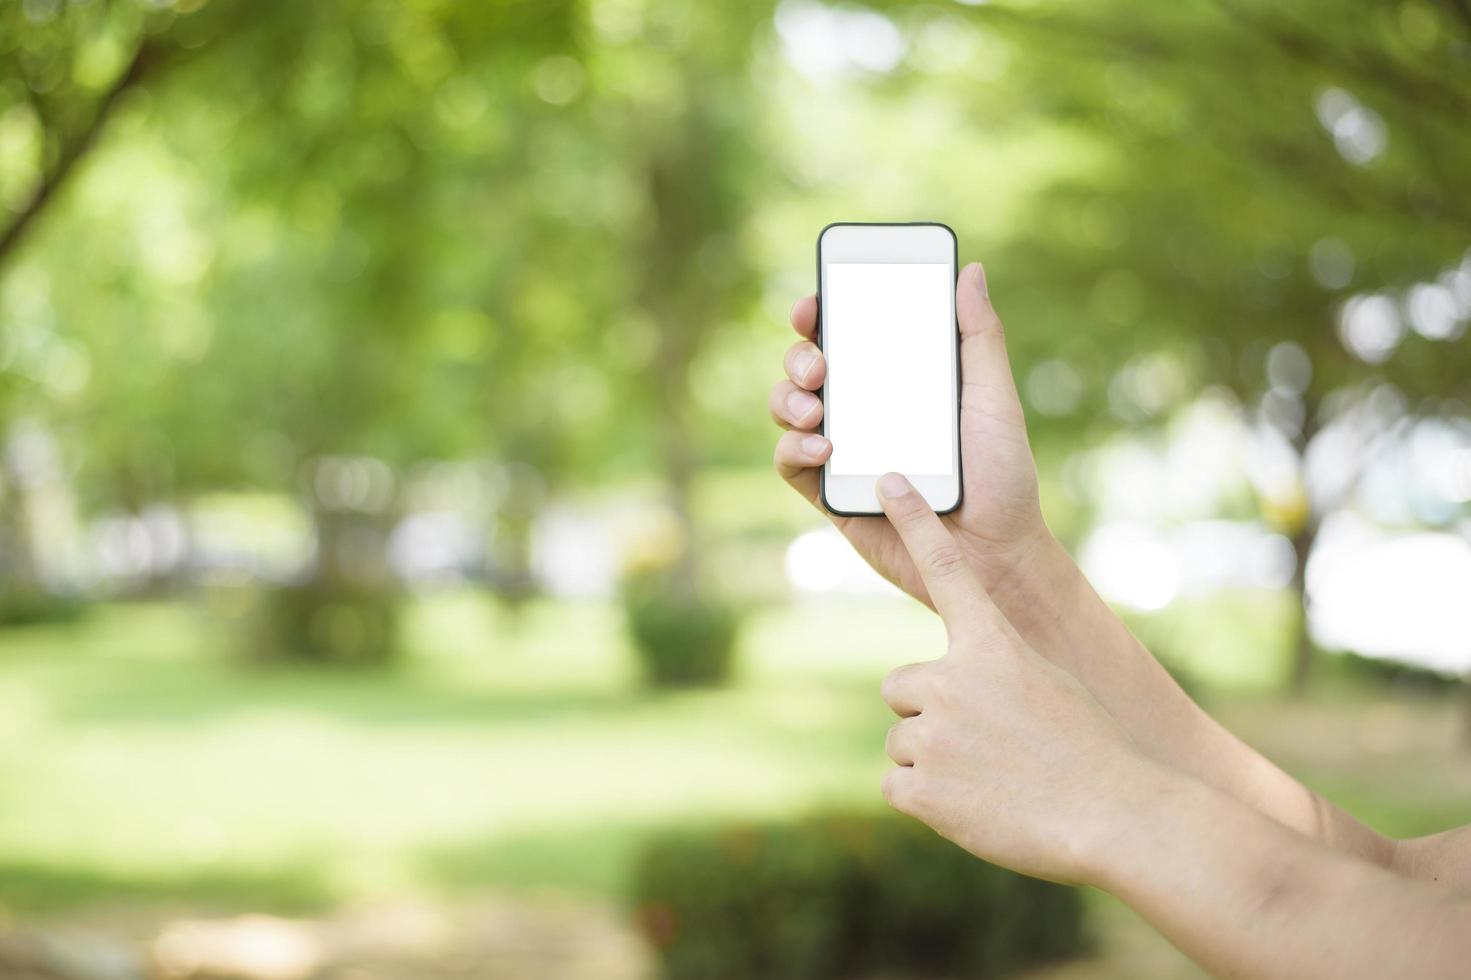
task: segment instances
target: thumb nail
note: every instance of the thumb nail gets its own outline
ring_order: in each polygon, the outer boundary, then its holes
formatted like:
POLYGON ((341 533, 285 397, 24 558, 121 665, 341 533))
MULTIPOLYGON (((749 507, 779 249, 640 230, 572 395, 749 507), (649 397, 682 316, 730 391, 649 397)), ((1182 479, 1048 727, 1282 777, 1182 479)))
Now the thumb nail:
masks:
POLYGON ((975 275, 978 292, 984 298, 989 298, 988 285, 984 268, 979 262, 971 263, 975 271, 975 275))

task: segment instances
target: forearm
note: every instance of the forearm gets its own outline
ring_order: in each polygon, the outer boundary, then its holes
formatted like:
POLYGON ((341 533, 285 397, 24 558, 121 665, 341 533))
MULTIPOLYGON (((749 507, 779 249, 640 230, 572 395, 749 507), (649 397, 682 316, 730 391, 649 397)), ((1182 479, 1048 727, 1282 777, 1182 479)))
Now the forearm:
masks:
POLYGON ((1442 887, 1404 878, 1298 835, 1214 789, 1155 764, 1143 764, 1136 783, 1122 792, 1108 832, 1095 848, 1098 856, 1092 882, 1120 897, 1199 963, 1220 976, 1306 978, 1463 977, 1471 950, 1471 906, 1442 887))
POLYGON ((1292 829, 1384 867, 1394 866, 1396 845, 1310 791, 1221 726, 1197 706, 1097 594, 1060 545, 1049 537, 1017 574, 993 585, 993 597, 1017 630, 1039 652, 1077 677, 1118 721, 1147 755, 1211 786, 1292 829))

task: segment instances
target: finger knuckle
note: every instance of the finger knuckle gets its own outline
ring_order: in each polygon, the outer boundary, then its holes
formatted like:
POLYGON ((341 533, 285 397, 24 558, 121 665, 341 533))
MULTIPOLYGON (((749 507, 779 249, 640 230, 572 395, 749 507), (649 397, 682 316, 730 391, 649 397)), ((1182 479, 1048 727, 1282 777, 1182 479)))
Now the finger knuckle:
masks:
POLYGON ((913 774, 907 772, 902 768, 895 768, 886 773, 881 782, 881 789, 885 802, 892 808, 903 812, 907 810, 908 792, 908 781, 906 777, 913 774))
POLYGON ((903 812, 910 815, 933 814, 936 810, 934 789, 928 780, 923 778, 916 778, 908 781, 903 791, 903 812))
POLYGON ((935 711, 943 712, 952 707, 958 685, 953 677, 948 672, 937 670, 927 676, 925 697, 928 705, 935 711))
POLYGON ((932 762, 943 760, 951 756, 956 740, 956 732, 945 724, 935 722, 924 726, 914 734, 918 753, 932 762))
POLYGON ((882 699, 891 706, 901 698, 905 685, 905 677, 907 670, 902 667, 890 671, 883 679, 880 686, 880 691, 882 699))
POLYGON ((955 575, 968 571, 968 566, 965 557, 958 548, 951 542, 933 545, 924 555, 925 562, 934 572, 943 576, 955 575))
POLYGON ((964 318, 961 326, 967 335, 979 336, 983 335, 995 337, 1004 340, 1004 333, 1005 329, 1002 321, 989 301, 983 300, 970 316, 964 318))
POLYGON ((918 527, 922 525, 927 515, 924 502, 916 499, 917 494, 910 490, 896 500, 895 518, 901 523, 909 527, 918 527))

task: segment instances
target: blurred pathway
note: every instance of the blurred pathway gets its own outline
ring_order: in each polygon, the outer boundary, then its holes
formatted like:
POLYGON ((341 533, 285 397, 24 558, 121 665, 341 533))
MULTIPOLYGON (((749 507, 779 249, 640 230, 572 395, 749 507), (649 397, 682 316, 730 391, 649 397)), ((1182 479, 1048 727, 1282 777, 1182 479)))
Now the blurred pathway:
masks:
POLYGON ((223 918, 177 917, 166 910, 112 910, 76 915, 0 937, 0 976, 7 980, 154 980, 164 978, 199 980, 459 980, 463 978, 518 980, 564 977, 591 980, 642 980, 650 974, 650 963, 641 941, 609 908, 595 903, 556 899, 479 899, 461 904, 403 902, 348 908, 325 919, 289 919, 256 914, 223 918))

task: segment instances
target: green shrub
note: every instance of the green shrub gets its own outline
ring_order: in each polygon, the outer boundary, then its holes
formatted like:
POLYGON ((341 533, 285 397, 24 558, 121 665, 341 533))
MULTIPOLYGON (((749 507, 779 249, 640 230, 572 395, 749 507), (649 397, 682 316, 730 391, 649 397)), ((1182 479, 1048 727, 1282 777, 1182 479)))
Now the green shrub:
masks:
POLYGON ((77 597, 48 592, 36 587, 0 581, 0 627, 14 627, 73 622, 80 618, 84 611, 84 604, 77 597))
POLYGON ((661 576, 635 576, 624 583, 623 604, 630 637, 648 682, 656 686, 718 685, 728 680, 733 668, 738 616, 731 607, 707 599, 682 595, 661 576))
POLYGON ((654 840, 644 851, 636 867, 632 893, 641 930, 657 951, 665 980, 816 980, 887 973, 911 976, 973 978, 1001 976, 1029 966, 1074 955, 1086 949, 1081 898, 1076 890, 1017 875, 976 859, 914 821, 894 816, 836 815, 783 824, 741 825, 714 832, 677 832, 654 840))
POLYGON ((266 588, 259 597, 256 612, 258 627, 252 639, 252 655, 264 660, 279 659, 349 665, 381 665, 393 660, 397 652, 397 626, 401 599, 394 590, 357 585, 310 582, 266 588))

